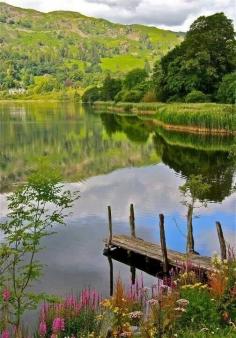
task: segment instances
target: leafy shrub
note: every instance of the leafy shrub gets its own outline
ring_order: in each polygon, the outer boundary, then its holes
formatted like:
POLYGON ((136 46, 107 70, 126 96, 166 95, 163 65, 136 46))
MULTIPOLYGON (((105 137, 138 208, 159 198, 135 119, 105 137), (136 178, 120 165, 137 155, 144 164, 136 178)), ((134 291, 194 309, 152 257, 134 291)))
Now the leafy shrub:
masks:
POLYGON ((227 74, 223 77, 221 84, 220 82, 220 85, 217 94, 217 98, 220 102, 232 104, 236 102, 236 72, 233 73, 227 74))
POLYGON ((144 95, 142 99, 142 102, 146 102, 147 103, 152 102, 156 102, 157 100, 157 98, 155 92, 152 90, 148 90, 150 91, 147 91, 144 95))
POLYGON ((187 311, 183 313, 179 320, 180 328, 188 328, 191 326, 192 329, 201 329, 202 327, 206 327, 210 328, 219 327, 220 323, 220 315, 218 310, 217 303, 213 299, 209 291, 206 286, 201 284, 202 283, 198 283, 194 285, 189 285, 183 286, 180 292, 181 298, 188 300, 189 304, 187 308, 187 311))
POLYGON ((82 97, 82 102, 87 103, 92 103, 99 100, 100 98, 101 92, 100 94, 100 89, 98 87, 94 86, 95 87, 91 87, 87 89, 84 93, 82 97))
POLYGON ((125 91, 123 90, 122 90, 118 92, 115 97, 114 100, 116 103, 122 101, 122 98, 125 91))
POLYGON ((56 90, 60 88, 60 86, 56 78, 51 75, 43 75, 45 76, 40 76, 35 79, 36 84, 34 88, 33 87, 34 93, 38 94, 48 92, 52 92, 50 91, 56 90))
POLYGON ((129 91, 125 91, 122 97, 122 101, 125 102, 140 102, 141 98, 142 100, 143 94, 141 91, 135 90, 131 90, 129 91))
POLYGON ((198 90, 193 90, 185 97, 185 101, 188 103, 194 103, 209 102, 210 100, 209 101, 209 96, 198 90))
POLYGON ((131 89, 144 82, 148 75, 146 71, 147 70, 137 68, 129 72, 126 76, 124 80, 124 87, 128 89, 131 89))
POLYGON ((183 102, 183 98, 179 97, 177 94, 172 96, 167 100, 167 103, 179 102, 183 102))

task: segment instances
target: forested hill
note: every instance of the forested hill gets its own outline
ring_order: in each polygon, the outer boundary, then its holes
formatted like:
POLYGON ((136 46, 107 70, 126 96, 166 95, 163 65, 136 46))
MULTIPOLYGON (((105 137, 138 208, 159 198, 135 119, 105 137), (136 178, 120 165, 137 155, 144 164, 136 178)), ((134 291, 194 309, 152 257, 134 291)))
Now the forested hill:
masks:
POLYGON ((48 13, 42 13, 34 10, 17 8, 1 2, 0 7, 0 84, 3 89, 15 87, 23 83, 25 88, 33 81, 32 76, 41 76, 45 74, 53 74, 59 81, 66 80, 78 82, 83 86, 97 82, 107 70, 116 73, 124 73, 134 68, 150 68, 156 60, 165 54, 183 39, 183 34, 140 25, 127 25, 115 24, 103 19, 88 17, 76 12, 56 11, 48 13))

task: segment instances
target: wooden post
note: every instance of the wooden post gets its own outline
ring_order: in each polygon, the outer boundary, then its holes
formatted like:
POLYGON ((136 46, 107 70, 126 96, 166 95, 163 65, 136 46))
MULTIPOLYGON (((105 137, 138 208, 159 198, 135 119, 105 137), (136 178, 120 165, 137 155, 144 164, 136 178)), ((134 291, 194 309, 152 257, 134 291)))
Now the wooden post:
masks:
POLYGON ((193 228, 192 220, 193 216, 193 209, 192 205, 189 205, 188 209, 187 220, 187 252, 190 253, 195 253, 194 243, 193 228))
POLYGON ((112 298, 113 294, 114 284, 113 269, 113 263, 112 258, 109 254, 107 257, 108 258, 110 273, 110 295, 112 298))
POLYGON ((112 338, 112 329, 108 329, 107 333, 106 338, 112 338))
POLYGON ((133 204, 130 204, 130 215, 129 219, 130 221, 131 237, 135 238, 136 237, 135 228, 135 219, 134 212, 134 208, 133 204))
POLYGON ((130 268, 131 275, 131 279, 132 285, 135 285, 136 277, 136 270, 135 266, 132 265, 130 268))
POLYGON ((111 208, 112 207, 108 206, 108 217, 109 229, 109 233, 108 248, 111 244, 112 240, 112 221, 111 208))
POLYGON ((223 260, 227 258, 226 245, 223 233, 222 227, 220 222, 216 222, 216 225, 218 237, 220 243, 221 259, 223 260))
POLYGON ((160 233, 160 239, 162 252, 163 260, 163 269, 164 273, 167 273, 168 271, 168 259, 167 254, 166 241, 165 237, 164 220, 164 215, 162 214, 159 215, 160 223, 159 221, 160 233))

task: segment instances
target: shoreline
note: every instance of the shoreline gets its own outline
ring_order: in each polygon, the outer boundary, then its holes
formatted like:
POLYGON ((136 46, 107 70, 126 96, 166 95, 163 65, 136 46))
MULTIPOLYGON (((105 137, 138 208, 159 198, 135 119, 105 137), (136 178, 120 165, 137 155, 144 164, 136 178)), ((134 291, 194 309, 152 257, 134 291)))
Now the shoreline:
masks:
MULTIPOLYGON (((189 116, 197 116, 199 111, 204 108, 204 104, 208 108, 223 108, 228 107, 228 109, 231 109, 231 105, 223 105, 214 103, 200 104, 188 104, 180 103, 170 104, 160 103, 152 104, 134 103, 136 104, 128 103, 118 103, 117 105, 112 102, 108 103, 98 101, 100 102, 95 102, 93 106, 95 110, 101 109, 105 109, 109 112, 124 113, 136 116, 146 116, 153 117, 152 122, 154 125, 162 127, 163 129, 182 132, 185 133, 199 134, 218 135, 227 136, 231 135, 236 136, 236 129, 215 128, 215 127, 210 128, 203 126, 197 125, 196 123, 191 125, 189 124, 170 123, 163 121, 163 117, 164 117, 169 108, 173 109, 174 104, 177 111, 180 107, 182 110, 188 108, 197 110, 193 113, 189 113, 189 116)), ((231 119, 235 119, 234 123, 236 124, 236 112, 234 112, 235 116, 231 119)))

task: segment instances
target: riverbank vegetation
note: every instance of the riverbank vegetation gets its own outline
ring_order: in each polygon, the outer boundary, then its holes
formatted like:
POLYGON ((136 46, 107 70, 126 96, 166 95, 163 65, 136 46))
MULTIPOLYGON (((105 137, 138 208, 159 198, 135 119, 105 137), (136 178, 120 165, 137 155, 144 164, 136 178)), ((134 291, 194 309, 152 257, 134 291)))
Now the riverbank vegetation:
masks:
POLYGON ((81 338, 89 337, 100 338, 111 337, 168 338, 172 337, 189 338, 224 337, 233 338, 236 332, 234 317, 236 309, 234 304, 235 300, 235 258, 231 255, 228 260, 222 263, 218 257, 214 258, 215 272, 209 274, 208 282, 202 282, 194 271, 183 269, 179 274, 173 271, 170 279, 159 280, 149 288, 144 286, 142 277, 136 279, 135 285, 125 286, 119 277, 116 282, 114 294, 111 298, 102 299, 97 291, 88 289, 83 290, 79 296, 72 295, 56 304, 44 304, 40 311, 38 337, 51 337, 51 335, 81 338))
POLYGON ((172 128, 177 130, 199 132, 197 131, 208 132, 221 132, 230 133, 236 131, 236 112, 235 107, 231 105, 208 103, 197 104, 193 103, 189 104, 177 103, 171 103, 167 104, 163 103, 127 103, 101 102, 99 101, 94 103, 95 109, 104 111, 132 113, 142 116, 152 117, 158 123, 164 127, 171 129, 172 128))
MULTIPOLYGON (((105 298, 95 289, 87 288, 81 291, 79 295, 72 294, 64 298, 54 297, 53 301, 49 301, 42 304, 38 320, 38 328, 34 335, 35 337, 56 338, 64 337, 77 338, 85 338, 89 337, 100 338, 138 337, 143 338, 168 338, 172 337, 189 338, 203 338, 212 337, 219 338, 226 337, 231 338, 235 337, 236 329, 235 317, 236 313, 236 275, 235 270, 236 264, 234 252, 229 248, 227 260, 222 261, 217 256, 211 261, 215 271, 208 273, 207 280, 203 281, 197 271, 192 270, 191 263, 187 262, 180 272, 172 270, 169 278, 165 277, 149 287, 144 284, 142 276, 137 278, 134 284, 126 285, 122 282, 121 277, 117 279, 113 296, 105 298)), ((5 316, 13 300, 13 295, 10 288, 4 288, 2 293, 5 316)), ((6 319, 2 322, 2 337, 11 337, 11 327, 6 319)), ((23 338, 28 337, 24 328, 17 337, 23 338)))

